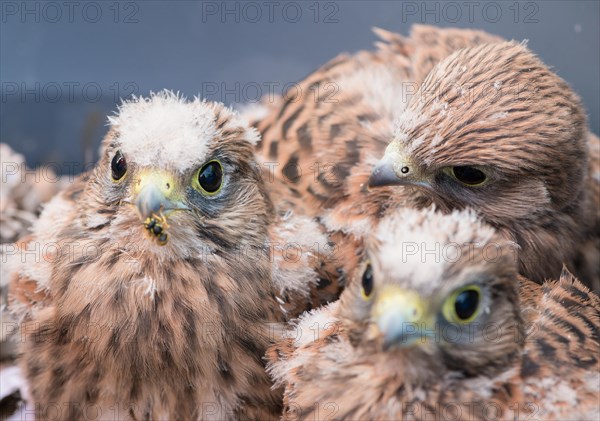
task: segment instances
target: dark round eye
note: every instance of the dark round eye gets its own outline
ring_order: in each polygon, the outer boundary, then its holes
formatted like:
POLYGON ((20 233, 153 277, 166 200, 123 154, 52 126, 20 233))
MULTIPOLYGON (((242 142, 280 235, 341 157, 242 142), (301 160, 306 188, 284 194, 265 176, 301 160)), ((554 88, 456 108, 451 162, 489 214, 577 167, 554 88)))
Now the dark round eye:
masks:
POLYGON ((478 309, 479 305, 479 291, 476 289, 466 289, 457 295, 454 303, 454 307, 455 313, 459 320, 464 321, 471 319, 478 309))
POLYGON ((223 172, 221 164, 217 161, 210 161, 201 168, 198 174, 198 181, 201 188, 206 192, 210 194, 214 194, 221 188, 223 177, 223 172))
POLYGON ((117 151, 113 158, 111 162, 111 166, 112 178, 115 180, 120 180, 124 176, 127 171, 127 163, 125 158, 120 151, 117 151))
POLYGON ((452 168, 452 173, 457 180, 466 185, 473 186, 480 185, 485 182, 487 178, 485 173, 474 167, 470 166, 456 166, 452 168))
POLYGON ((365 298, 368 298, 371 294, 373 290, 373 273, 371 264, 368 264, 366 267, 362 277, 362 293, 365 298))

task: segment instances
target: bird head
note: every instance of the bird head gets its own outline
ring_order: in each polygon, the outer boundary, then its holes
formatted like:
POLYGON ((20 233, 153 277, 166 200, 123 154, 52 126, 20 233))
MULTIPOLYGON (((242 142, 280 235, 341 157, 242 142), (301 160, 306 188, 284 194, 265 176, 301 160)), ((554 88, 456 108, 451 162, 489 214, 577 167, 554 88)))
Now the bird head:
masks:
POLYGON ((458 371, 467 375, 474 375, 491 371, 498 368, 522 348, 522 336, 519 312, 517 263, 514 244, 498 235, 494 229, 478 220, 472 211, 466 210, 443 214, 430 209, 419 210, 405 209, 383 219, 376 232, 367 242, 366 257, 357 275, 341 298, 340 310, 354 346, 369 354, 385 355, 392 366, 408 364, 422 365, 434 376, 442 375, 439 370, 458 371))
POLYGON ((396 121, 393 139, 372 171, 369 181, 370 188, 398 185, 416 189, 417 193, 427 197, 441 208, 450 209, 473 207, 498 228, 514 226, 515 220, 535 222, 538 213, 570 207, 581 195, 587 159, 586 132, 586 119, 579 100, 566 83, 550 70, 521 43, 503 42, 459 50, 434 67, 396 121))
POLYGON ((188 101, 176 94, 164 90, 147 98, 136 98, 123 104, 116 116, 110 118, 110 130, 103 143, 101 160, 90 177, 88 192, 92 199, 87 212, 86 227, 92 230, 97 229, 112 240, 132 242, 136 248, 180 257, 203 250, 233 247, 245 242, 263 244, 266 237, 266 226, 271 210, 254 156, 254 146, 258 138, 257 132, 249 127, 231 110, 220 104, 206 102, 198 99, 188 101))

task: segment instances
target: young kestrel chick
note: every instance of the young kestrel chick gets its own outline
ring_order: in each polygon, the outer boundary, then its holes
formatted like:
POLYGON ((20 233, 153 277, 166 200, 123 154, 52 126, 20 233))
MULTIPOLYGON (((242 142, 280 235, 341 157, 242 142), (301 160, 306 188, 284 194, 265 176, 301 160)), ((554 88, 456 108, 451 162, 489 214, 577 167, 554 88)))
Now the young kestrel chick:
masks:
POLYGON ((53 416, 53 410, 60 408, 60 418, 80 419, 98 409, 101 417, 116 419, 199 419, 266 418, 280 413, 280 392, 272 389, 262 356, 276 334, 267 324, 284 320, 279 297, 287 281, 291 292, 307 294, 311 271, 279 258, 272 253, 299 228, 310 245, 310 222, 287 217, 283 226, 273 225, 277 219, 253 153, 259 134, 223 105, 196 100, 189 102, 167 91, 125 103, 111 122, 98 165, 49 204, 35 226, 32 237, 21 242, 11 289, 13 311, 24 315, 22 367, 28 379, 38 417, 53 416))
POLYGON ((277 162, 276 173, 289 187, 285 197, 300 202, 323 223, 335 243, 338 268, 341 275, 330 287, 344 285, 343 276, 351 277, 364 236, 370 233, 383 215, 400 207, 423 207, 434 203, 443 211, 470 206, 521 246, 520 272, 536 282, 558 277, 564 262, 585 282, 600 291, 600 216, 600 181, 598 177, 600 145, 596 136, 588 132, 580 101, 570 88, 524 46, 483 32, 415 25, 409 38, 378 30, 383 40, 376 51, 362 51, 353 56, 343 55, 331 61, 300 82, 294 93, 273 105, 270 113, 256 124, 264 139, 258 144, 265 161, 277 162), (369 177, 391 141, 392 145, 369 181, 369 177), (592 157, 588 166, 588 148, 592 157), (466 185, 456 177, 474 185, 466 185))
POLYGON ((270 372, 278 384, 285 387, 285 419, 548 419, 597 419, 599 415, 600 381, 600 299, 565 270, 558 281, 548 281, 541 286, 519 276, 515 245, 466 210, 446 214, 408 208, 385 218, 367 242, 366 255, 356 279, 342 294, 340 301, 306 314, 289 333, 289 338, 269 350, 270 372))
POLYGON ((318 217, 329 234, 333 245, 327 253, 322 253, 324 260, 317 291, 313 291, 315 302, 335 299, 358 260, 355 254, 361 247, 362 237, 373 229, 373 222, 390 204, 388 188, 367 193, 367 181, 373 164, 380 158, 393 135, 393 121, 406 106, 408 100, 434 65, 458 49, 486 43, 501 42, 501 38, 479 31, 415 25, 407 37, 376 29, 377 35, 382 39, 376 51, 362 51, 354 55, 341 54, 308 76, 286 95, 266 105, 267 110, 257 114, 255 124, 262 136, 257 148, 264 163, 274 169, 275 181, 284 186, 273 193, 274 202, 288 202, 308 215, 318 217))
MULTIPOLYGON (((571 269, 584 266, 582 245, 599 234, 594 231, 595 218, 594 190, 588 178, 588 134, 585 116, 579 99, 564 81, 551 71, 521 43, 507 42, 480 46, 459 51, 442 61, 431 71, 402 115, 398 118, 393 140, 387 148, 383 158, 374 168, 369 183, 370 188, 392 185, 406 186, 396 192, 410 204, 436 203, 440 208, 447 210, 469 206, 477 210, 484 219, 520 245, 520 273, 538 282, 557 276, 564 262, 571 269)), ((587 283, 600 281, 594 275, 587 283)), ((584 267, 581 272, 587 275, 589 271, 584 267)))

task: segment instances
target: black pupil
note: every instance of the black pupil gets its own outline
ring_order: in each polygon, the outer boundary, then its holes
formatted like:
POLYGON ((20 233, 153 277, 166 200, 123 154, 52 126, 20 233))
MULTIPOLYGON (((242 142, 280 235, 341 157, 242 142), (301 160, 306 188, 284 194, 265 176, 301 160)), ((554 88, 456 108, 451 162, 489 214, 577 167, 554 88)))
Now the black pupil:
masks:
POLYGON ((369 264, 366 268, 362 278, 362 286, 365 296, 369 296, 372 292, 373 288, 373 277, 372 268, 369 264))
POLYGON ((125 174, 127 170, 127 164, 124 156, 118 151, 113 158, 111 164, 112 177, 116 180, 121 179, 125 174))
POLYGON ((479 184, 485 181, 486 175, 481 171, 473 167, 469 166, 457 166, 453 168, 454 174, 458 180, 466 184, 473 185, 479 184))
POLYGON ((479 293, 474 290, 467 290, 460 293, 457 297, 455 303, 455 307, 456 315, 462 320, 466 320, 473 316, 473 315, 477 310, 479 302, 479 293))
POLYGON ((206 191, 210 193, 214 193, 220 188, 222 180, 222 169, 220 165, 216 162, 210 162, 204 166, 201 170, 199 174, 198 180, 201 187, 206 191))

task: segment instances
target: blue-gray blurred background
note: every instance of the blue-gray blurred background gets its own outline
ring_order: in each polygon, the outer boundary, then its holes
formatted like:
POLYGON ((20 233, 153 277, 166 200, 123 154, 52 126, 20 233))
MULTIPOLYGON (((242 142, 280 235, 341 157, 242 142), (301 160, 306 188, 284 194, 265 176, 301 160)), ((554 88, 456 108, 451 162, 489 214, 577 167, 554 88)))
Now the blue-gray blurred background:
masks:
POLYGON ((370 28, 375 26, 406 34, 413 23, 478 28, 511 39, 528 39, 530 48, 572 85, 585 102, 592 131, 599 133, 600 95, 600 1, 588 1, 458 2, 418 1, 146 1, 3 1, 1 5, 0 54, 1 107, 0 139, 25 154, 31 166, 46 163, 91 162, 106 128, 106 115, 114 111, 120 98, 167 88, 180 91, 187 96, 199 95, 226 103, 255 102, 260 94, 279 91, 289 83, 297 81, 339 53, 371 48, 376 38, 370 28))

